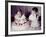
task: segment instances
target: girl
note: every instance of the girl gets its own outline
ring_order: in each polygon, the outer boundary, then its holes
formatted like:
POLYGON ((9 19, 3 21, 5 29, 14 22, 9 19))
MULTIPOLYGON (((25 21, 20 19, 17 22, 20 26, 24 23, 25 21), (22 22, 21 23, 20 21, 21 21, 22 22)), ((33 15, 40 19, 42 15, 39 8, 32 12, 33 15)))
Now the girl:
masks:
POLYGON ((16 13, 14 17, 14 22, 12 22, 12 30, 19 30, 19 24, 22 14, 22 10, 20 9, 19 8, 16 12, 16 13))

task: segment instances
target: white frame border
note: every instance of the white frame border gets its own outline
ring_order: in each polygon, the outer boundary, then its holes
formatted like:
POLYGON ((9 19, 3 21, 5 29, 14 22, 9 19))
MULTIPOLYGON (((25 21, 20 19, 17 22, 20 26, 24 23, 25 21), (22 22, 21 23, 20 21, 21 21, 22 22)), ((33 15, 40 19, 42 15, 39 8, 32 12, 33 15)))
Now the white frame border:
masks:
POLYGON ((9 2, 8 3, 8 35, 17 34, 21 34, 32 33, 43 33, 43 5, 41 4, 34 4, 36 5, 29 3, 31 4, 23 3, 15 3, 11 2, 13 3, 9 2), (12 32, 11 29, 11 17, 10 19, 11 15, 11 5, 16 5, 27 6, 40 6, 41 8, 41 19, 42 17, 41 22, 42 26, 41 24, 41 30, 35 31, 26 31, 16 32, 12 32))

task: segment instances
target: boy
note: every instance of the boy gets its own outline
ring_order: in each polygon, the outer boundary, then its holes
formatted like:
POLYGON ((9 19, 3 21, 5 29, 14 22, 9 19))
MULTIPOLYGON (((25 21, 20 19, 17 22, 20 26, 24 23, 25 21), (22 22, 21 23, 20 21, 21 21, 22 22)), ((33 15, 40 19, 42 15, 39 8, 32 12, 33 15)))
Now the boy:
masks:
POLYGON ((32 30, 39 30, 39 25, 37 17, 38 15, 37 16, 38 10, 38 9, 39 8, 36 7, 32 8, 32 11, 30 17, 29 15, 30 27, 32 30))

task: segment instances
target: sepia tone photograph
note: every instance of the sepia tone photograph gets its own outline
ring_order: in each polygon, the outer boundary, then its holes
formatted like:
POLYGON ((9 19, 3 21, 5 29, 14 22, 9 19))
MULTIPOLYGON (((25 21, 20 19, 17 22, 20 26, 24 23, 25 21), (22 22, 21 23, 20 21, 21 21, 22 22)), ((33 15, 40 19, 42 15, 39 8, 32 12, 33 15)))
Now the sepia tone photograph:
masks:
POLYGON ((41 28, 41 7, 28 6, 20 6, 12 5, 11 8, 11 30, 14 31, 19 31, 32 30, 40 30, 41 28))
POLYGON ((8 24, 6 25, 7 29, 6 27, 7 31, 6 30, 7 33, 5 34, 12 35, 26 35, 24 34, 28 35, 27 34, 31 35, 36 34, 43 34, 44 32, 44 3, 40 3, 32 2, 12 2, 8 1, 7 4, 8 6, 5 7, 9 9, 6 9, 8 13, 8 24))

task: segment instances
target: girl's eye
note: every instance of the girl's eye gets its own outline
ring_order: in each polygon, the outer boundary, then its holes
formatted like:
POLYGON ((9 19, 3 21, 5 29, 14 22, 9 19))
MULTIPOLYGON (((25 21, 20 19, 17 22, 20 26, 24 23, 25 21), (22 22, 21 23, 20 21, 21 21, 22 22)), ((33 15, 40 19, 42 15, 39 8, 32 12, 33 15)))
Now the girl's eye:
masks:
POLYGON ((21 25, 22 25, 22 24, 21 23, 21 25))
POLYGON ((16 23, 15 23, 16 25, 18 24, 16 23))
POLYGON ((18 24, 21 25, 23 24, 18 24))

